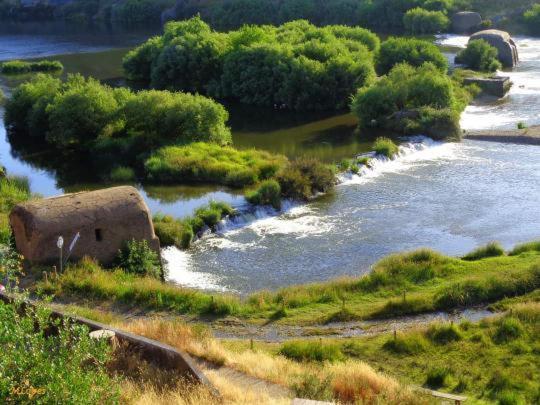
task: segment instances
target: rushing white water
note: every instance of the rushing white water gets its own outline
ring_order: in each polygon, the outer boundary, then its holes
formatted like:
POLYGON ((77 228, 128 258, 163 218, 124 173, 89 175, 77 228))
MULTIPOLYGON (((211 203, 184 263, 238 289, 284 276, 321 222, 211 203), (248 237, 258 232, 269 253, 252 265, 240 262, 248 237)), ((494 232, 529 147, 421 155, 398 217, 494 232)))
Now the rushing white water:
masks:
POLYGON ((210 235, 197 242, 186 254, 189 260, 186 264, 186 271, 211 274, 217 277, 219 285, 241 292, 323 280, 343 275, 356 275, 369 271, 370 265, 389 253, 426 246, 454 255, 463 254, 480 244, 499 239, 507 248, 516 243, 537 238, 540 227, 540 214, 537 209, 540 202, 540 158, 537 147, 468 141, 460 143, 439 143, 426 138, 416 138, 401 147, 399 156, 393 160, 379 159, 360 176, 348 176, 334 192, 306 205, 288 207, 283 214, 263 209, 259 213, 226 223, 218 234, 210 235))
MULTIPOLYGON (((514 85, 504 99, 474 104, 467 107, 461 118, 461 127, 468 130, 483 129, 507 129, 516 128, 517 123, 522 122, 530 126, 540 124, 540 99, 538 95, 540 91, 540 38, 516 37, 514 39, 517 45, 520 59, 519 65, 514 69, 497 72, 500 75, 509 76, 514 85)), ((465 48, 470 37, 454 35, 440 36, 437 42, 441 45, 458 48, 465 48)))

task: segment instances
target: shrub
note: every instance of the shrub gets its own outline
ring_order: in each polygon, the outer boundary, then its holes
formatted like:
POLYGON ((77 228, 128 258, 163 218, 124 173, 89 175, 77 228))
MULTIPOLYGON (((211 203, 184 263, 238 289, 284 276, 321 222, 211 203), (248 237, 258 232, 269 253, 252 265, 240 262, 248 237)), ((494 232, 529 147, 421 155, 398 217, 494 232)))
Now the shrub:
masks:
POLYGON ((519 254, 527 252, 540 252, 540 241, 534 241, 515 246, 511 252, 508 254, 511 256, 519 255, 519 254))
POLYGON ((466 48, 458 53, 455 59, 456 63, 462 64, 471 69, 489 72, 493 72, 502 68, 502 66, 498 59, 498 50, 492 46, 485 40, 480 39, 478 40, 474 40, 469 42, 466 48))
POLYGON ((403 17, 403 23, 407 32, 411 34, 432 34, 442 32, 447 30, 450 23, 448 18, 444 12, 440 11, 431 11, 418 7, 408 10, 403 17))
POLYGON ((143 276, 148 276, 156 278, 160 278, 162 275, 161 265, 158 253, 151 249, 146 240, 138 241, 134 239, 125 244, 124 248, 119 251, 117 257, 116 264, 126 272, 132 274, 143 276))
POLYGON ((526 124, 523 122, 518 122, 517 127, 518 129, 522 130, 527 128, 527 124, 526 124))
POLYGON ((9 176, 5 177, 0 177, 0 212, 9 212, 16 205, 29 199, 31 195, 30 191, 29 182, 26 177, 9 176))
POLYGON ((519 319, 512 317, 504 317, 497 322, 496 330, 493 336, 493 340, 497 343, 506 343, 510 341, 514 340, 520 337, 524 334, 524 328, 519 319))
POLYGON ((114 168, 111 172, 110 177, 111 181, 116 182, 130 182, 134 180, 135 178, 135 173, 133 169, 129 167, 121 166, 114 168))
POLYGON ((383 348, 388 351, 398 354, 411 355, 415 355, 424 352, 428 346, 428 342, 424 339, 422 335, 415 333, 408 333, 404 335, 398 335, 394 338, 390 338, 383 344, 383 348))
POLYGON ((504 249, 498 242, 491 242, 486 245, 478 248, 473 251, 462 257, 463 260, 471 261, 480 260, 485 258, 502 256, 505 254, 504 249))
POLYGON ((333 362, 341 360, 344 358, 339 346, 335 344, 309 341, 299 341, 295 342, 288 342, 283 344, 279 352, 282 355, 290 359, 298 361, 313 361, 322 362, 326 361, 333 362))
POLYGON ((333 398, 331 388, 331 378, 327 377, 322 379, 316 375, 307 373, 301 375, 298 377, 299 381, 292 384, 292 389, 297 397, 321 401, 322 400, 332 400, 333 398))
POLYGON ((153 219, 154 229, 156 234, 160 241, 161 246, 176 246, 182 249, 188 249, 194 237, 193 229, 189 224, 184 221, 176 220, 170 216, 156 215, 153 219))
POLYGON ((426 380, 426 385, 431 388, 437 389, 442 387, 446 385, 451 374, 450 370, 447 368, 441 367, 437 367, 430 370, 427 375, 426 380))
POLYGON ((414 67, 419 67, 428 62, 432 63, 442 73, 446 73, 448 66, 448 62, 437 46, 427 41, 413 38, 398 38, 392 37, 382 43, 380 50, 376 58, 376 69, 379 74, 383 75, 391 71, 394 66, 402 63, 406 63, 414 67))
POLYGON ((378 154, 384 156, 391 159, 399 152, 398 146, 389 138, 380 137, 375 140, 372 149, 378 154))
POLYGON ((529 10, 524 13, 524 20, 532 34, 540 34, 540 4, 535 4, 529 10))
POLYGON ((270 205, 276 209, 280 210, 281 206, 281 188, 278 182, 274 180, 265 180, 260 184, 256 190, 251 191, 246 194, 246 200, 250 203, 256 205, 270 205))
POLYGON ((126 0, 121 2, 113 4, 111 12, 111 20, 121 22, 125 24, 139 24, 155 22, 160 22, 161 12, 166 8, 174 6, 174 1, 170 0, 126 0))
POLYGON ((43 61, 31 62, 16 60, 6 62, 2 63, 0 67, 0 72, 4 74, 22 74, 34 72, 55 72, 63 70, 63 66, 61 62, 57 61, 49 61, 45 60, 43 61))
POLYGON ((26 308, 26 314, 21 316, 21 307, 0 303, 0 323, 3 329, 2 336, 2 346, 5 351, 0 358, 0 368, 2 372, 2 382, 0 386, 0 397, 16 403, 65 403, 90 404, 96 403, 113 404, 119 401, 119 388, 116 380, 109 377, 105 365, 110 359, 110 349, 105 341, 98 341, 90 338, 88 327, 51 320, 49 310, 39 306, 36 310, 26 308), (51 324, 58 329, 58 333, 52 333, 51 324))

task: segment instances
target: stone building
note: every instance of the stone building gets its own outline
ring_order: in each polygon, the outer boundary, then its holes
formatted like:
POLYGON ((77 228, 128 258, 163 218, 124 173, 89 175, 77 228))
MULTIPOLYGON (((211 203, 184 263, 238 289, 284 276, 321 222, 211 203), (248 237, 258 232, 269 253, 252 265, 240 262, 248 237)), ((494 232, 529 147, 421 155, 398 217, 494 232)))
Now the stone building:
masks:
POLYGON ((129 186, 123 186, 94 191, 70 194, 23 203, 15 206, 10 215, 10 224, 13 230, 17 248, 24 257, 32 263, 58 263, 59 251, 57 244, 58 237, 62 236, 65 242, 63 250, 64 257, 68 256, 70 243, 79 232, 80 236, 74 247, 70 257, 75 260, 87 256, 93 257, 103 264, 110 264, 126 241, 133 239, 147 241, 152 249, 159 253, 159 241, 154 232, 151 215, 146 204, 136 189, 129 186))

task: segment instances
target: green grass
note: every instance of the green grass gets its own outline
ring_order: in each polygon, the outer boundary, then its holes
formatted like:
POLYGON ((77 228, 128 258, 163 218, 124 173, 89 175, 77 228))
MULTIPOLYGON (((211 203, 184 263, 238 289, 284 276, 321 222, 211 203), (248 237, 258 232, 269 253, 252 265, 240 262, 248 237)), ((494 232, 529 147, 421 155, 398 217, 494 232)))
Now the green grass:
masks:
POLYGON ((39 283, 40 287, 61 297, 68 296, 89 297, 99 301, 128 303, 132 305, 199 315, 221 313, 234 315, 256 324, 271 321, 284 324, 320 324, 337 321, 386 318, 399 315, 412 314, 492 303, 502 299, 522 296, 540 288, 540 253, 532 252, 516 256, 493 257, 475 261, 469 261, 448 257, 426 249, 388 256, 375 265, 373 271, 364 277, 339 279, 320 283, 291 286, 274 292, 260 291, 245 298, 216 294, 213 298, 205 293, 132 276, 123 276, 121 271, 109 272, 86 266, 72 268, 57 280, 49 280, 49 284, 39 283), (211 301, 220 308, 217 312, 210 308, 211 301))
POLYGON ((518 255, 527 252, 540 252, 540 241, 534 241, 526 243, 515 246, 513 250, 510 251, 509 255, 514 256, 514 255, 518 255))
POLYGON ((251 185, 274 176, 278 170, 286 165, 287 159, 280 155, 273 155, 265 151, 248 150, 242 151, 229 147, 204 143, 194 143, 186 146, 171 146, 162 148, 155 152, 145 163, 146 173, 148 180, 161 183, 203 183, 220 184, 239 188, 251 185))
POLYGON ((62 71, 64 68, 61 62, 56 60, 52 61, 45 60, 41 61, 32 62, 17 60, 13 60, 11 61, 5 62, 0 65, 0 72, 4 74, 22 74, 36 72, 55 72, 62 71))
POLYGON ((377 154, 382 155, 390 159, 394 157, 398 153, 399 149, 397 145, 389 138, 380 137, 375 140, 372 148, 377 154))
POLYGON ((310 341, 300 341, 296 342, 288 342, 283 344, 279 352, 282 355, 290 359, 298 361, 313 361, 322 362, 327 361, 332 362, 344 359, 344 357, 339 346, 335 344, 323 344, 322 342, 310 341))
POLYGON ((16 205, 27 200, 31 197, 31 196, 28 178, 15 176, 4 176, 5 177, 0 176, 0 244, 8 244, 11 236, 11 230, 9 224, 8 216, 12 208, 16 205))
MULTIPOLYGON (((343 359, 353 359, 366 362, 376 370, 394 377, 404 384, 411 384, 467 396, 467 403, 478 404, 504 404, 508 403, 533 404, 540 401, 540 304, 532 302, 513 304, 511 313, 486 319, 475 323, 467 321, 457 324, 441 322, 407 331, 362 337, 341 339, 325 338, 315 342, 311 340, 301 340, 286 344, 294 347, 292 358, 301 362, 310 361, 317 364, 319 358, 305 355, 318 347, 333 347, 335 361, 340 361, 339 350, 343 359)), ((258 342, 257 349, 274 355, 283 354, 283 344, 258 342)), ((239 352, 249 349, 249 343, 236 341, 223 343, 239 352)))

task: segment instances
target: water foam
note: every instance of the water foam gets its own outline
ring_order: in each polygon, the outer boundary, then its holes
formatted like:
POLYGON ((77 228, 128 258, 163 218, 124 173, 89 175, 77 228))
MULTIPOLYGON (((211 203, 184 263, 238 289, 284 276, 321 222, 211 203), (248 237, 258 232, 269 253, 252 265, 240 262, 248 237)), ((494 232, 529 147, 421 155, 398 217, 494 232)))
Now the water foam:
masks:
POLYGON ((384 174, 402 172, 420 164, 423 162, 446 158, 451 158, 455 157, 455 144, 439 142, 424 136, 407 137, 408 141, 400 145, 398 153, 394 158, 390 159, 384 156, 371 154, 362 156, 367 156, 371 157, 369 166, 363 165, 359 165, 359 171, 356 175, 350 172, 339 175, 340 185, 363 184, 371 181, 384 174))
POLYGON ((167 274, 166 281, 171 282, 186 287, 203 289, 204 290, 228 291, 227 288, 220 284, 221 278, 213 274, 198 272, 190 270, 193 266, 189 252, 182 251, 175 247, 168 247, 161 250, 161 254, 167 274))

